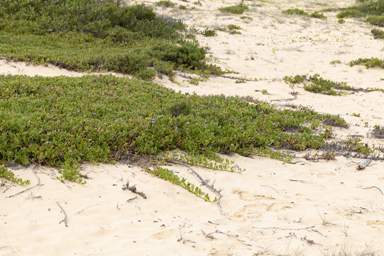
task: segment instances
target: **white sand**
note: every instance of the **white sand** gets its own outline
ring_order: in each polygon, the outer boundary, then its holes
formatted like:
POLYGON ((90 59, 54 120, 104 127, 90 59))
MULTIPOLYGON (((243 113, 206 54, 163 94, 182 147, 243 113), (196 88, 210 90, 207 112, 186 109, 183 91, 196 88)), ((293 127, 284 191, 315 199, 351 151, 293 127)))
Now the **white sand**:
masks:
MULTIPOLYGON (((312 162, 299 158, 293 160, 295 165, 257 156, 247 158, 235 155, 229 158, 247 170, 241 174, 192 167, 203 177, 215 183, 215 187, 222 190, 222 206, 225 216, 220 215, 217 204, 205 202, 182 188, 143 172, 139 167, 119 164, 98 166, 83 163, 82 172, 90 177, 85 185, 70 183, 63 184, 56 179, 57 171, 48 167, 35 169, 42 185, 14 197, 6 198, 26 188, 6 183, 10 188, 3 193, 6 187, 0 187, 0 255, 356 255, 384 255, 384 185, 384 162, 374 160, 366 169, 359 171, 355 167, 360 160, 338 156, 336 161, 312 162), (147 199, 139 197, 126 202, 137 195, 121 188, 128 181, 146 194, 147 199), (65 217, 56 201, 62 206, 68 217, 68 227, 59 222, 65 217)), ((285 103, 308 106, 319 112, 339 114, 352 125, 349 129, 334 128, 337 139, 346 139, 348 135, 362 135, 364 141, 384 146, 384 140, 368 136, 374 125, 384 125, 383 92, 360 93, 339 97, 309 93, 300 86, 294 88, 299 94, 295 101, 271 101, 292 98, 290 87, 281 80, 285 76, 319 73, 323 77, 334 81, 345 82, 354 87, 384 87, 382 68, 367 69, 362 66, 349 67, 348 62, 357 58, 384 57, 383 40, 373 40, 370 25, 353 19, 347 19, 345 24, 339 25, 334 13, 326 13, 328 20, 312 19, 282 15, 281 10, 298 7, 310 12, 328 7, 353 5, 354 1, 311 0, 307 1, 258 1, 245 3, 252 6, 250 11, 238 16, 220 14, 218 8, 239 3, 234 1, 202 1, 195 11, 183 11, 155 7, 158 12, 178 18, 194 17, 185 22, 201 30, 231 24, 241 26, 241 36, 219 31, 216 37, 197 36, 202 46, 208 45, 213 59, 228 63, 219 66, 240 72, 239 77, 268 79, 259 82, 236 83, 234 79, 212 78, 196 86, 188 83, 182 76, 176 79, 181 85, 173 84, 166 78, 155 80, 161 85, 178 90, 203 94, 248 95, 277 104, 285 103), (247 23, 239 16, 250 16, 254 19, 247 23), (331 65, 332 60, 341 60, 342 64, 331 65), (360 112, 360 118, 350 115, 360 112), (260 94, 264 88, 269 94, 260 94)), ((0 60, 0 74, 18 74, 52 76, 62 75, 71 76, 84 75, 50 66, 34 66, 0 60)), ((31 179, 31 187, 39 182, 31 168, 13 169, 18 178, 31 179)), ((193 183, 201 183, 186 167, 174 165, 170 168, 193 183)), ((195 6, 192 2, 172 1, 190 7, 195 6)), ((212 198, 216 195, 202 187, 212 198)))

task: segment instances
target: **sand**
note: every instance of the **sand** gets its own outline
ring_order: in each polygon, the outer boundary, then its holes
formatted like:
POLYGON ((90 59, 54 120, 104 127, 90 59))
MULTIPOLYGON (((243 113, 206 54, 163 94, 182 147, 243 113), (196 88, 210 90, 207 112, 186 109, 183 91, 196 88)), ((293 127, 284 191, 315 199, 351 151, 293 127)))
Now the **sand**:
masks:
MULTIPOLYGON (((21 187, 7 182, 0 189, 0 255, 384 255, 384 162, 375 160, 363 170, 357 170, 356 166, 362 159, 337 156, 337 160, 308 161, 298 157, 289 163, 258 156, 244 157, 236 155, 223 157, 235 161, 238 166, 247 170, 240 174, 193 167, 204 179, 209 180, 222 194, 221 204, 224 215, 220 214, 216 203, 205 202, 182 188, 143 172, 139 166, 119 163, 114 165, 82 163, 81 173, 88 176, 87 184, 62 183, 55 178, 59 175, 55 168, 36 166, 10 166, 16 176, 31 181, 29 187, 21 187), (128 182, 146 195, 146 199, 122 188, 128 182), (26 192, 11 196, 36 184, 41 184, 26 192), (63 221, 65 216, 62 208, 67 216, 67 227, 63 221)), ((302 8, 310 12, 324 8, 350 6, 355 1, 246 1, 251 10, 241 15, 220 14, 217 8, 238 4, 234 1, 201 1, 202 6, 174 0, 178 4, 197 8, 186 11, 156 7, 156 11, 164 15, 185 19, 187 24, 201 30, 232 24, 242 27, 239 34, 218 31, 215 37, 196 36, 202 46, 207 46, 214 64, 239 72, 230 76, 262 80, 236 84, 236 79, 213 77, 196 85, 189 84, 183 76, 177 76, 177 85, 166 78, 154 80, 159 85, 189 93, 252 96, 276 105, 291 104, 308 106, 319 112, 341 115, 350 125, 349 129, 334 128, 336 139, 345 139, 350 135, 361 136, 366 143, 384 146, 384 139, 374 139, 370 134, 374 125, 384 125, 383 92, 358 93, 339 97, 311 93, 298 86, 293 89, 298 93, 297 99, 290 101, 292 89, 281 79, 285 76, 319 73, 324 78, 363 88, 373 87, 384 88, 384 75, 382 69, 348 65, 349 61, 359 58, 384 57, 383 41, 373 39, 370 25, 354 19, 346 19, 346 24, 339 24, 334 13, 325 13, 327 20, 322 20, 283 15, 281 11, 288 8, 302 8), (329 64, 335 60, 340 60, 342 64, 329 64), (241 19, 240 16, 247 16, 253 19, 241 19), (352 116, 351 113, 359 113, 360 117, 352 116), (264 88, 268 94, 260 93, 264 88)), ((78 76, 87 74, 69 71, 52 66, 35 66, 3 59, 0 63, 0 74, 17 74, 51 76, 78 76)), ((193 183, 200 184, 198 178, 183 165, 167 166, 193 183)), ((202 187, 212 198, 214 193, 202 187)), ((149 5, 155 1, 144 1, 149 5)))

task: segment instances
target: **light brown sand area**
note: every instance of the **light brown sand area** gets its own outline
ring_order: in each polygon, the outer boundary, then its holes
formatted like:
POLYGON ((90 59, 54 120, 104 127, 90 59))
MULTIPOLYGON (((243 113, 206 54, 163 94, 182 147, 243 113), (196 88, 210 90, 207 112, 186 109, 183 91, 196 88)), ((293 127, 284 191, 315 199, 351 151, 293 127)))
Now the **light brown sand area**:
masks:
MULTIPOLYGON (((120 164, 96 166, 86 163, 82 166, 82 173, 90 177, 85 185, 70 183, 63 184, 56 179, 57 171, 52 168, 34 168, 43 185, 36 187, 25 193, 10 198, 6 198, 26 188, 7 183, 10 189, 0 188, 0 255, 239 255, 384 255, 384 171, 383 161, 374 161, 364 170, 357 170, 356 165, 362 160, 338 156, 334 161, 308 161, 300 157, 294 158, 291 164, 256 156, 246 158, 235 155, 224 157, 234 161, 247 171, 240 174, 193 167, 203 178, 209 180, 223 195, 221 203, 225 216, 220 214, 216 203, 207 203, 182 188, 150 175, 137 166, 120 164), (121 188, 128 182, 147 195, 147 200, 121 188), (68 217, 68 228, 62 222, 64 215, 57 203, 62 206, 68 217)), ((156 12, 177 18, 193 17, 185 23, 200 30, 232 24, 242 27, 239 34, 217 31, 217 37, 197 36, 201 46, 207 46, 212 62, 224 68, 240 72, 231 76, 262 80, 236 84, 236 79, 212 77, 207 81, 192 86, 182 75, 175 78, 179 85, 164 78, 155 80, 160 85, 188 93, 251 96, 279 106, 290 104, 309 106, 318 112, 340 114, 350 125, 349 129, 334 128, 335 140, 345 139, 350 135, 363 135, 363 142, 383 146, 383 139, 375 139, 370 135, 374 125, 384 125, 383 96, 382 92, 360 93, 339 97, 310 93, 297 85, 293 90, 299 93, 294 101, 281 100, 292 98, 292 89, 281 79, 285 76, 319 73, 323 77, 334 81, 345 82, 354 87, 373 87, 384 88, 383 71, 377 68, 367 69, 362 66, 349 67, 349 61, 359 58, 384 57, 382 41, 374 40, 370 32, 371 26, 356 19, 347 19, 345 24, 338 24, 334 12, 326 13, 327 21, 280 14, 283 9, 300 8, 310 12, 329 7, 344 7, 352 5, 355 1, 245 1, 251 10, 242 15, 222 14, 217 8, 238 4, 237 1, 201 1, 202 6, 174 0, 179 5, 196 6, 196 10, 182 11, 175 8, 156 7, 156 12), (342 64, 329 64, 334 60, 340 60, 342 64), (241 19, 240 16, 248 16, 253 19, 241 19), (352 116, 351 113, 360 113, 360 117, 352 116), (268 94, 260 93, 264 88, 268 94)), ((55 75, 77 76, 84 75, 50 66, 28 66, 22 63, 0 61, 0 74, 55 75)), ((195 184, 201 183, 184 165, 167 166, 180 176, 195 184)), ((38 182, 31 166, 25 169, 12 168, 17 176, 31 180, 30 188, 38 182)), ((202 187, 212 198, 214 193, 202 187)), ((148 4, 156 1, 144 1, 148 4)))

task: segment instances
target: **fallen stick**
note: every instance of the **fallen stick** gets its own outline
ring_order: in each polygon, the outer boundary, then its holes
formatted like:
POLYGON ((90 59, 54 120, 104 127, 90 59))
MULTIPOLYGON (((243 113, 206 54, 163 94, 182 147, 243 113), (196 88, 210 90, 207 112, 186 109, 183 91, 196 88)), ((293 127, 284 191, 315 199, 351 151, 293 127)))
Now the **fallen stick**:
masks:
POLYGON ((201 177, 198 173, 189 166, 188 165, 181 162, 171 160, 170 162, 183 165, 190 169, 201 181, 203 184, 213 191, 219 195, 218 202, 218 207, 221 215, 225 215, 222 211, 221 205, 220 204, 220 200, 222 196, 220 192, 210 185, 203 179, 201 177))
POLYGON ((295 228, 287 228, 271 227, 253 227, 251 228, 262 229, 272 229, 287 230, 287 231, 290 230, 297 230, 295 231, 302 230, 306 230, 314 228, 316 226, 308 226, 310 227, 299 228, 293 229, 295 228))
POLYGON ((57 200, 56 202, 59 207, 60 207, 63 212, 65 216, 65 218, 59 222, 59 224, 64 221, 66 227, 68 227, 67 222, 67 215, 63 208, 61 206, 57 200))
POLYGON ((375 188, 380 191, 381 194, 384 195, 381 189, 375 186, 370 186, 372 187, 359 187, 357 188, 366 189, 370 189, 375 188))
POLYGON ((37 175, 35 171, 33 171, 35 175, 38 179, 38 183, 34 186, 25 190, 19 192, 13 195, 11 195, 5 198, 10 198, 25 192, 30 190, 38 186, 43 186, 41 185, 40 184, 40 179, 37 175))

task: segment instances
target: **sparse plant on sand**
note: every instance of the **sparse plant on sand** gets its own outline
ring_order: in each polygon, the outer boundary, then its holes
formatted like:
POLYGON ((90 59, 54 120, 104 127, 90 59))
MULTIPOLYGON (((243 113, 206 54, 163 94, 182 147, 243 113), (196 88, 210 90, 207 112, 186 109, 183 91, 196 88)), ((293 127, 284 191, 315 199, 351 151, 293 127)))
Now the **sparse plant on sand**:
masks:
POLYGON ((356 60, 350 61, 350 63, 349 63, 351 67, 355 65, 364 65, 367 69, 369 68, 373 68, 377 66, 377 67, 384 68, 384 61, 383 59, 375 58, 371 57, 373 58, 367 59, 369 58, 360 58, 356 60))
POLYGON ((312 76, 303 75, 299 75, 288 77, 284 77, 283 80, 287 83, 291 85, 297 84, 304 83, 304 89, 315 93, 320 93, 327 94, 335 96, 340 96, 348 93, 340 90, 349 90, 352 88, 346 84, 348 83, 342 82, 334 82, 327 79, 322 78, 319 74, 315 74, 312 76), (337 91, 335 90, 333 89, 337 89, 337 91))
POLYGON ((325 18, 324 14, 317 12, 311 13, 313 14, 308 14, 308 13, 300 9, 296 8, 294 9, 289 9, 282 11, 283 14, 294 15, 296 15, 308 17, 322 19, 326 19, 326 16, 325 18))
POLYGON ((374 36, 374 39, 384 39, 384 31, 377 29, 372 29, 371 32, 374 36))
POLYGON ((153 3, 157 6, 161 6, 169 8, 170 7, 174 7, 176 4, 168 0, 164 0, 160 1, 153 3))
POLYGON ((3 177, 8 180, 14 183, 21 185, 29 185, 30 183, 30 181, 28 180, 24 180, 20 178, 16 178, 13 172, 4 168, 4 165, 0 165, 0 177, 3 177))
POLYGON ((242 14, 250 8, 244 4, 243 1, 239 4, 234 6, 224 7, 219 9, 220 11, 220 12, 224 13, 241 14, 242 14))

